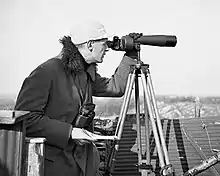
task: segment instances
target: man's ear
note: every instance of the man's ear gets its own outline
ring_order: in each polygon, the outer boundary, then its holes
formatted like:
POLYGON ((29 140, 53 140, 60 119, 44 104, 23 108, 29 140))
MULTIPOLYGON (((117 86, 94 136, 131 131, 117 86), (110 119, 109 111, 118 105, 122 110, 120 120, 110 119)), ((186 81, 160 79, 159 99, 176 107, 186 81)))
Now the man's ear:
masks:
POLYGON ((88 48, 91 53, 93 49, 93 47, 94 41, 88 41, 87 44, 87 48, 88 48))

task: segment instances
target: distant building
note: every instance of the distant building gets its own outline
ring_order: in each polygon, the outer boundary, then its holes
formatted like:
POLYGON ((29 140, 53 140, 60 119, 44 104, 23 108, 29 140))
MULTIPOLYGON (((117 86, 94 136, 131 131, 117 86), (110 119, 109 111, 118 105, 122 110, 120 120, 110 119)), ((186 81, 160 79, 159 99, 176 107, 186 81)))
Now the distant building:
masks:
POLYGON ((195 98, 195 105, 194 103, 195 108, 195 112, 194 113, 195 117, 200 117, 201 116, 201 112, 202 104, 198 96, 195 98))

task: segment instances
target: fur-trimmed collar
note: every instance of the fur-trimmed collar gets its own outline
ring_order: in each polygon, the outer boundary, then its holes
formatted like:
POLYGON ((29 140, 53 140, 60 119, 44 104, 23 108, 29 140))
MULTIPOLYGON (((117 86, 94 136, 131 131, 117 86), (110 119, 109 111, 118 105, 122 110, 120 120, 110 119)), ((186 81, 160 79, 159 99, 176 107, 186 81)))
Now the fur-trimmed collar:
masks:
POLYGON ((59 40, 62 45, 63 43, 63 46, 61 54, 62 55, 61 60, 62 63, 66 72, 68 73, 77 72, 84 70, 85 70, 86 67, 88 67, 88 64, 87 64, 82 56, 75 45, 73 43, 71 40, 71 37, 67 36, 64 36, 63 38, 59 40))
POLYGON ((71 37, 67 36, 64 36, 63 38, 59 40, 62 45, 63 43, 63 47, 61 53, 61 63, 63 64, 65 72, 68 74, 76 73, 82 71, 86 71, 90 76, 93 82, 95 79, 95 74, 97 65, 94 63, 95 64, 90 64, 86 63, 83 57, 78 50, 78 49, 71 40, 71 37))

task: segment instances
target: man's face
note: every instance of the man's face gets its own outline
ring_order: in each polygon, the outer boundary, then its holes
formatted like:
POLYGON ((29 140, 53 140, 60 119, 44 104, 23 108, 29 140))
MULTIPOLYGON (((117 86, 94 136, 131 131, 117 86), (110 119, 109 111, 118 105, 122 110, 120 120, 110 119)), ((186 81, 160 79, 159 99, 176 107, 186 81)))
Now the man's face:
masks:
POLYGON ((91 56, 87 62, 94 63, 102 63, 106 52, 108 51, 108 47, 106 43, 107 41, 107 39, 103 39, 94 41, 93 42, 91 45, 91 56))

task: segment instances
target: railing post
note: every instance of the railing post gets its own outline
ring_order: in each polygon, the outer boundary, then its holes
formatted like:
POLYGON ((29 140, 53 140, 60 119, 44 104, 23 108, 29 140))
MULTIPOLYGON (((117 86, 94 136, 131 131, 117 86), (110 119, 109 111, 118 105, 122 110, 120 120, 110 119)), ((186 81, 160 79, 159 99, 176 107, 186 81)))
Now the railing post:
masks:
POLYGON ((24 111, 16 111, 4 110, 0 110, 0 175, 3 176, 23 176, 21 172, 22 170, 22 158, 24 150, 25 134, 25 121, 26 115, 30 112, 24 111))
POLYGON ((44 138, 26 138, 25 140, 25 144, 24 161, 22 162, 23 164, 23 175, 26 176, 44 176, 44 163, 45 149, 44 142, 47 140, 44 138))

